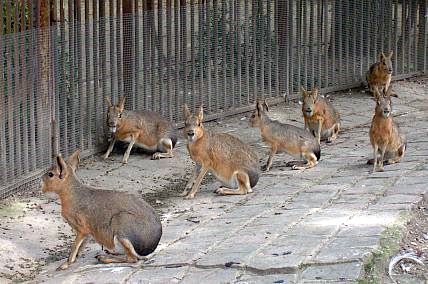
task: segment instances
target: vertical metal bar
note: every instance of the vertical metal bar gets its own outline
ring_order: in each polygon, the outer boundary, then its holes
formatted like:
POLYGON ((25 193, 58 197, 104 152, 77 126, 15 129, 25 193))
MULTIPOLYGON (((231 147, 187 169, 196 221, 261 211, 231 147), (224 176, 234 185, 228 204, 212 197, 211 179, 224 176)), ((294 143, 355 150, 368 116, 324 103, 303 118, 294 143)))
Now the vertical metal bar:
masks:
MULTIPOLYGON (((22 103, 23 117, 25 118, 23 122, 23 138, 22 142, 23 150, 22 148, 23 156, 23 168, 25 169, 25 173, 29 172, 29 148, 28 125, 29 127, 28 119, 29 115, 28 110, 28 83, 27 76, 26 45, 27 45, 26 40, 27 39, 25 9, 24 7, 26 6, 25 0, 20 0, 21 8, 21 35, 20 52, 22 79, 22 87, 23 91, 22 98, 22 103)), ((2 74, 3 61, 1 59, 0 62, 0 74, 2 74)), ((0 102, 0 120, 3 120, 1 114, 3 111, 1 107, 2 103, 0 102)), ((3 147, 1 140, 2 139, 1 130, 0 131, 0 148, 3 147)), ((0 150, 0 159, 5 159, 5 157, 2 157, 2 150, 0 150)), ((1 39, 0 42, 0 54, 3 54, 1 46, 1 39)), ((3 90, 0 86, 0 93, 4 94, 3 90)), ((0 95, 0 101, 3 100, 3 95, 0 95)), ((0 24, 0 38, 2 29, 0 24)), ((0 128, 2 128, 2 124, 0 121, 0 128)), ((3 18, 0 12, 0 19, 3 18)), ((1 163, 0 165, 0 174, 1 172, 1 163)), ((0 55, 0 60, 2 57, 2 55, 0 55)), ((0 181, 1 179, 1 173, 0 175, 0 181)))
MULTIPOLYGON (((183 103, 187 103, 187 97, 188 93, 187 86, 188 74, 187 63, 188 65, 187 58, 187 54, 188 50, 187 45, 188 45, 187 36, 188 32, 187 27, 187 0, 180 0, 180 17, 181 39, 182 45, 181 50, 181 54, 182 74, 183 74, 181 78, 182 85, 183 99, 183 103)), ((180 116, 181 112, 181 104, 177 106, 177 121, 180 116)), ((217 49, 217 44, 216 47, 217 49)))
POLYGON ((258 96, 257 75, 258 68, 256 67, 258 66, 257 61, 258 63, 257 56, 257 49, 258 39, 257 32, 258 28, 257 21, 257 0, 253 0, 252 3, 252 14, 253 42, 252 40, 253 48, 253 101, 257 101, 256 100, 258 96))
MULTIPOLYGON (((274 53, 275 69, 275 94, 279 96, 283 95, 284 90, 282 82, 281 83, 282 78, 280 78, 280 68, 284 68, 285 66, 284 67, 280 67, 281 62, 279 58, 280 50, 280 46, 282 47, 283 46, 279 44, 280 40, 280 26, 279 22, 280 20, 279 16, 283 11, 285 12, 287 11, 283 9, 286 4, 288 3, 281 3, 281 9, 279 9, 279 5, 280 6, 278 1, 274 1, 274 10, 275 8, 274 15, 274 20, 275 42, 275 49, 274 53)), ((285 99, 287 98, 286 96, 285 99)))
MULTIPOLYGON (((106 5, 105 0, 99 0, 99 9, 100 29, 98 41, 99 41, 99 55, 101 79, 101 88, 102 88, 100 93, 105 96, 111 96, 111 93, 108 92, 108 87, 107 83, 108 79, 107 74, 107 40, 106 27, 107 23, 106 14, 106 5)), ((103 117, 105 117, 107 106, 106 100, 102 96, 100 104, 102 107, 102 111, 103 117)), ((103 119, 101 121, 100 133, 104 133, 106 126, 103 119)))
POLYGON ((112 98, 113 96, 113 101, 118 95, 118 91, 115 90, 115 82, 115 78, 119 77, 116 71, 117 64, 116 63, 115 49, 116 49, 115 45, 116 31, 115 27, 116 17, 114 7, 114 0, 109 0, 109 31, 106 35, 109 39, 109 52, 110 54, 108 60, 110 63, 109 69, 110 83, 110 91, 112 98))
POLYGON ((397 74, 398 70, 398 50, 397 35, 399 31, 398 28, 398 0, 394 0, 393 3, 393 13, 394 23, 393 30, 394 54, 394 62, 393 66, 394 70, 394 74, 397 74))
POLYGON ((133 50, 134 50, 133 55, 135 59, 133 65, 133 82, 134 84, 133 89, 135 101, 135 109, 142 109, 143 105, 142 95, 140 89, 140 77, 145 76, 144 72, 141 72, 140 67, 140 57, 141 59, 140 50, 140 23, 141 17, 140 13, 139 6, 140 1, 136 1, 134 5, 133 17, 134 23, 134 46, 133 50))
POLYGON ((198 2, 198 47, 199 75, 198 79, 199 85, 198 96, 200 105, 204 105, 205 101, 204 96, 204 67, 205 63, 204 56, 204 40, 203 36, 204 30, 204 6, 202 2, 198 2))
POLYGON ((401 60, 401 70, 400 74, 404 74, 405 73, 405 69, 404 69, 406 64, 405 63, 405 47, 406 23, 406 1, 403 1, 402 4, 401 9, 402 7, 401 16, 401 55, 400 53, 401 60))
POLYGON ((418 47, 418 43, 417 45, 418 39, 418 27, 420 27, 417 22, 418 16, 417 9, 418 11, 417 0, 412 0, 412 16, 410 17, 411 23, 412 21, 411 26, 413 26, 413 33, 414 33, 412 42, 413 46, 413 68, 412 72, 416 72, 418 70, 417 68, 418 60, 417 62, 418 47))
MULTIPOLYGON (((346 35, 344 36, 345 44, 344 48, 345 56, 344 61, 345 59, 345 83, 350 83, 350 78, 353 79, 353 76, 351 76, 350 71, 350 41, 354 33, 352 33, 352 21, 355 19, 350 19, 346 20, 345 16, 341 17, 344 19, 345 31, 346 35)), ((349 11, 352 11, 349 0, 346 0, 345 5, 346 3, 345 8, 343 11, 346 15, 350 15, 349 11)))
POLYGON ((420 0, 419 3, 419 23, 418 28, 419 26, 418 48, 417 52, 418 56, 418 65, 417 70, 419 71, 426 72, 427 68, 426 64, 427 62, 427 41, 426 30, 427 20, 426 16, 427 10, 427 4, 426 0, 420 0))
POLYGON ((340 2, 336 8, 336 10, 334 10, 338 12, 338 15, 335 16, 335 20, 339 20, 338 24, 337 22, 338 28, 338 34, 335 34, 335 37, 338 37, 338 51, 337 49, 338 57, 338 69, 336 74, 339 85, 344 83, 343 80, 343 76, 344 72, 343 67, 343 59, 344 61, 343 54, 344 51, 343 46, 343 18, 342 13, 344 2, 345 1, 340 1, 340 2))
MULTIPOLYGON (((29 93, 29 121, 35 121, 35 78, 36 74, 35 69, 35 57, 29 55, 35 54, 36 44, 35 45, 36 39, 36 33, 34 27, 35 23, 34 22, 33 10, 35 8, 31 0, 28 3, 29 8, 27 10, 31 11, 30 22, 30 30, 29 49, 28 53, 29 63, 29 72, 31 81, 29 83, 30 88, 29 93)), ((30 165, 30 171, 35 170, 37 165, 36 144, 36 131, 34 125, 30 125, 29 138, 30 136, 30 153, 31 157, 29 161, 30 165)))
POLYGON ((227 2, 226 0, 222 0, 222 14, 221 18, 222 24, 221 22, 222 36, 222 69, 223 83, 222 81, 223 87, 223 110, 226 110, 228 106, 227 97, 228 92, 227 91, 227 37, 226 24, 227 2))
POLYGON ((156 37, 157 43, 157 55, 158 65, 157 72, 158 70, 157 80, 159 89, 158 106, 157 111, 163 114, 164 114, 164 105, 163 82, 163 72, 164 68, 163 53, 164 49, 163 42, 163 20, 164 22, 163 15, 163 0, 159 0, 161 1, 158 1, 158 8, 157 15, 158 24, 157 39, 156 37))
POLYGON ((195 47, 196 49, 195 40, 195 0, 190 0, 191 10, 191 58, 192 66, 191 71, 192 75, 191 82, 191 104, 194 110, 196 107, 196 64, 195 47))
POLYGON ((303 71, 302 69, 303 75, 303 85, 308 88, 308 72, 309 68, 308 59, 309 54, 308 53, 308 44, 309 44, 307 40, 308 32, 307 6, 308 0, 302 0, 302 12, 301 16, 302 22, 302 27, 301 25, 302 32, 301 43, 300 47, 302 59, 303 71))
POLYGON ((236 28, 236 52, 237 58, 236 62, 237 70, 237 89, 238 103, 237 101, 238 106, 242 106, 242 69, 241 71, 242 60, 241 55, 242 57, 241 46, 241 23, 240 8, 241 10, 240 2, 241 1, 237 0, 235 2, 235 12, 236 18, 235 16, 236 28))
MULTIPOLYGON (((92 1, 92 10, 93 16, 92 20, 93 32, 93 39, 92 46, 93 50, 92 53, 93 75, 94 89, 93 98, 94 106, 93 104, 94 118, 94 125, 96 138, 101 137, 102 133, 102 126, 101 124, 104 110, 103 106, 102 97, 100 101, 99 79, 100 81, 99 74, 100 64, 99 60, 100 54, 104 50, 100 50, 99 39, 99 28, 100 18, 98 5, 98 1, 92 1)), ((94 139, 93 143, 96 145, 98 140, 94 139)))
POLYGON ((206 42, 206 47, 207 60, 206 64, 207 68, 206 72, 207 84, 207 97, 208 95, 206 106, 207 111, 210 112, 212 111, 212 80, 211 63, 213 62, 211 56, 211 21, 212 19, 211 14, 211 10, 210 1, 205 1, 205 13, 206 17, 204 22, 206 27, 206 37, 204 40, 205 44, 206 42))
POLYGON ((218 6, 218 0, 213 0, 213 8, 214 34, 213 55, 214 78, 214 96, 215 106, 214 108, 215 112, 218 112, 220 108, 219 95, 219 83, 218 72, 219 74, 218 62, 219 58, 218 58, 219 36, 219 32, 218 25, 219 27, 218 6))
POLYGON ((352 39, 352 75, 353 81, 357 81, 359 80, 359 76, 357 74, 357 25, 357 21, 358 17, 357 12, 358 7, 357 6, 358 1, 351 1, 352 3, 352 9, 353 13, 352 18, 353 16, 352 24, 353 22, 352 31, 353 36, 352 39))
POLYGON ((300 85, 305 82, 302 82, 302 65, 301 67, 302 59, 302 15, 303 13, 302 8, 303 4, 302 2, 306 0, 298 0, 297 3, 297 10, 296 14, 297 18, 297 51, 296 49, 297 55, 297 77, 293 85, 294 88, 298 90, 300 85))
POLYGON ((322 1, 316 1, 315 3, 317 11, 316 14, 316 24, 317 28, 316 31, 316 41, 318 45, 316 59, 316 68, 317 76, 315 81, 317 86, 318 86, 323 89, 322 74, 323 72, 322 63, 323 41, 322 43, 323 35, 323 28, 322 1))
MULTIPOLYGON (((173 52, 172 43, 172 0, 166 0, 166 8, 165 6, 166 14, 166 38, 167 43, 166 50, 167 79, 166 94, 167 98, 166 99, 168 102, 166 106, 168 110, 168 116, 171 121, 172 119, 172 81, 172 71, 171 73, 172 58, 171 56, 173 52)), ((175 38, 175 44, 174 53, 176 48, 178 40, 179 39, 175 38)), ((178 63, 175 67, 176 68, 178 67, 178 63)), ((177 25, 175 22, 175 26, 177 25)), ((161 110, 164 111, 166 110, 161 110)))
POLYGON ((235 78, 236 66, 235 58, 236 44, 236 27, 237 29, 236 19, 234 11, 234 4, 235 4, 233 0, 232 0, 230 1, 229 2, 230 27, 229 46, 229 52, 230 60, 229 64, 230 72, 230 88, 229 95, 230 93, 229 105, 231 106, 235 106, 236 102, 236 88, 235 90, 236 84, 235 78))
MULTIPOLYGON (((86 119, 87 121, 85 126, 88 130, 86 140, 87 138, 87 145, 88 149, 92 149, 93 143, 92 133, 94 132, 93 125, 95 118, 95 114, 96 112, 94 108, 94 94, 91 90, 91 55, 93 59, 96 55, 91 53, 90 46, 94 44, 94 30, 90 34, 90 14, 89 1, 84 1, 85 17, 85 23, 84 27, 85 31, 85 37, 84 39, 85 43, 84 47, 85 61, 86 101, 86 111, 87 109, 86 119)), ((95 69, 95 66, 92 67, 95 69)))
POLYGON ((294 46, 295 40, 294 25, 295 27, 294 20, 294 7, 293 3, 294 3, 298 4, 294 1, 288 1, 289 6, 288 8, 289 14, 287 18, 288 18, 288 25, 289 29, 288 31, 289 35, 288 46, 287 48, 288 52, 287 64, 288 68, 287 72, 288 76, 287 85, 287 93, 289 96, 293 93, 294 89, 293 89, 295 73, 294 68, 295 53, 294 46))
MULTIPOLYGON (((13 88, 12 75, 12 62, 13 56, 10 55, 13 54, 13 47, 12 43, 11 38, 6 46, 6 54, 10 54, 6 58, 6 67, 8 71, 6 77, 7 90, 4 91, 7 96, 7 117, 6 121, 7 125, 8 135, 6 139, 8 141, 7 145, 8 163, 9 170, 11 175, 9 178, 14 178, 16 175, 15 154, 15 147, 14 138, 15 134, 13 114, 15 113, 15 108, 13 100, 14 97, 12 93, 13 88)), ((12 32, 11 25, 11 2, 7 0, 6 7, 6 32, 9 37, 12 32)))
POLYGON ((150 43, 150 60, 151 58, 150 67, 150 77, 151 87, 150 91, 151 99, 151 110, 156 111, 157 111, 157 107, 156 100, 157 96, 156 91, 156 84, 157 86, 156 77, 156 45, 155 43, 156 39, 155 16, 155 10, 153 5, 153 1, 148 1, 151 2, 150 9, 150 43))
MULTIPOLYGON (((116 68, 117 74, 116 72, 117 84, 117 92, 118 96, 124 96, 123 89, 124 91, 123 84, 123 63, 122 65, 123 57, 122 34, 122 29, 121 25, 122 21, 122 13, 121 8, 122 4, 121 1, 123 0, 117 0, 116 4, 115 27, 116 31, 115 32, 115 36, 114 40, 116 44, 116 68)), ((129 105, 129 99, 125 104, 129 105)))
MULTIPOLYGON (((181 68, 180 55, 180 48, 182 45, 181 43, 183 39, 180 33, 180 6, 178 0, 174 0, 174 28, 175 50, 175 64, 174 69, 175 67, 174 86, 174 94, 175 99, 173 105, 175 109, 174 110, 175 117, 171 114, 171 120, 178 121, 178 114, 180 107, 179 95, 180 93, 180 72, 181 68)), ((172 104, 172 97, 170 101, 172 104)))
MULTIPOLYGON (((315 77, 316 79, 315 70, 315 46, 319 44, 316 40, 316 38, 314 35, 314 23, 316 23, 315 15, 315 11, 314 0, 310 0, 309 5, 310 3, 309 20, 310 24, 309 25, 309 37, 307 41, 307 45, 308 45, 307 49, 309 49, 308 54, 309 52, 308 57, 310 56, 310 73, 309 77, 310 83, 311 88, 315 87, 315 77)), ((309 65, 307 68, 309 69, 309 65)))
POLYGON ((267 5, 266 10, 266 14, 267 28, 266 26, 267 34, 267 44, 266 42, 267 48, 267 92, 269 96, 272 96, 272 41, 271 14, 272 11, 271 6, 271 2, 273 1, 267 1, 266 4, 267 5))
POLYGON ((77 117, 79 128, 73 130, 78 133, 79 141, 78 146, 85 150, 84 140, 84 136, 86 128, 85 126, 86 124, 85 120, 87 120, 86 114, 82 111, 85 107, 86 96, 83 90, 83 72, 82 39, 82 28, 81 5, 81 0, 75 0, 75 11, 77 15, 77 21, 74 26, 76 35, 75 39, 76 39, 75 45, 76 49, 77 61, 77 72, 78 102, 77 117))
MULTIPOLYGON (((6 115, 5 114, 6 110, 5 105, 5 87, 3 74, 4 70, 4 53, 5 55, 4 46, 6 45, 5 41, 5 37, 3 36, 4 30, 4 24, 3 20, 1 20, 0 23, 0 72, 1 76, 0 85, 0 180, 2 183, 6 181, 7 177, 6 170, 7 160, 6 162, 7 157, 6 148, 5 119, 6 115)), ((0 10, 0 19, 1 19, 4 19, 3 6, 0 10)))
POLYGON ((147 85, 151 76, 148 75, 149 71, 147 65, 150 60, 147 55, 149 51, 149 40, 150 30, 148 13, 147 0, 142 0, 142 37, 141 72, 141 82, 140 79, 137 81, 137 85, 142 84, 142 92, 140 95, 141 105, 142 109, 147 109, 148 105, 147 101, 148 91, 147 85))
MULTIPOLYGON (((22 174, 21 147, 22 144, 21 139, 21 131, 22 131, 20 123, 21 119, 21 107, 22 89, 19 71, 19 49, 20 49, 18 41, 19 31, 19 26, 17 22, 19 22, 18 4, 15 2, 13 10, 14 19, 13 30, 13 44, 12 49, 10 54, 13 58, 12 64, 13 64, 14 75, 13 86, 13 97, 12 97, 15 110, 13 113, 13 125, 15 133, 15 141, 14 141, 16 149, 14 154, 16 166, 16 174, 22 174)), ((12 73, 12 70, 8 71, 12 73)))
POLYGON ((329 67, 330 63, 329 44, 329 25, 328 18, 329 20, 328 14, 329 16, 328 9, 328 4, 327 0, 322 0, 323 28, 323 45, 324 69, 325 78, 324 79, 324 86, 327 87, 329 86, 329 67))

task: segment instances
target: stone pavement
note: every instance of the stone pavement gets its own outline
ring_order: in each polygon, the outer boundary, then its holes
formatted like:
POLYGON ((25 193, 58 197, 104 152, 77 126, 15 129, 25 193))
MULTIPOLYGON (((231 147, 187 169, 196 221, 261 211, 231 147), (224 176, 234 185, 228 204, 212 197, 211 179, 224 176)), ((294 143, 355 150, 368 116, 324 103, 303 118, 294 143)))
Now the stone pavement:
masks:
MULTIPOLYGON (((213 192, 220 184, 212 178, 207 178, 194 200, 184 200, 178 196, 187 180, 192 164, 183 143, 179 144, 174 158, 158 161, 143 159, 140 154, 133 154, 127 166, 120 165, 121 154, 116 154, 107 163, 97 157, 86 162, 77 175, 90 184, 142 194, 161 211, 164 232, 159 247, 146 262, 131 266, 97 264, 94 255, 100 252, 100 245, 90 244, 80 259, 67 271, 56 272, 55 268, 65 259, 53 262, 45 261, 34 281, 52 283, 283 283, 353 283, 364 274, 364 266, 379 247, 383 231, 401 220, 401 216, 423 197, 428 179, 428 106, 427 77, 410 82, 403 81, 394 83, 394 89, 400 98, 393 100, 393 110, 397 120, 408 139, 408 149, 402 163, 385 167, 385 172, 371 174, 366 161, 372 154, 368 131, 375 104, 368 95, 357 91, 333 94, 330 98, 341 114, 343 129, 337 141, 330 145, 322 145, 321 161, 315 168, 304 171, 293 171, 284 166, 291 157, 283 153, 275 157, 272 170, 268 173, 263 173, 253 193, 243 196, 218 196, 213 192)), ((248 126, 248 120, 241 116, 207 124, 207 128, 234 133, 252 145, 259 152, 262 164, 267 161, 267 149, 261 140, 258 131, 248 126)), ((272 108, 269 116, 288 123, 303 125, 299 104, 292 103, 287 105, 281 104, 272 108)), ((64 244, 70 245, 72 235, 67 226, 61 223, 58 203, 47 202, 42 198, 39 205, 49 211, 57 232, 67 235, 64 244)), ((68 245, 61 255, 64 259, 69 250, 68 245)), ((51 235, 50 244, 58 241, 51 235)))

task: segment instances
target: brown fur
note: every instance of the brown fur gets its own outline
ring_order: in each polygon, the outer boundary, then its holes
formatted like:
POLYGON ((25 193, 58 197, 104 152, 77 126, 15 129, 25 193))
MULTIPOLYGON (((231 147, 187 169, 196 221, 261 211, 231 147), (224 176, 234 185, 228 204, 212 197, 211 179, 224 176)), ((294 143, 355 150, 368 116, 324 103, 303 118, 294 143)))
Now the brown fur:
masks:
POLYGON ((222 187, 216 190, 216 194, 227 195, 246 194, 252 192, 252 188, 257 184, 259 176, 259 170, 258 157, 249 146, 234 136, 224 133, 213 133, 204 129, 203 123, 203 108, 201 107, 197 115, 192 115, 186 105, 184 106, 185 118, 185 122, 184 135, 188 141, 187 148, 192 159, 196 164, 196 168, 185 189, 182 195, 189 199, 194 197, 200 186, 202 180, 208 171, 211 171, 218 179, 231 188, 222 187), (238 188, 237 190, 232 188, 238 188))
MULTIPOLYGON (((392 60, 393 51, 391 51, 387 57, 383 52, 379 55, 379 61, 371 65, 366 75, 366 79, 368 84, 369 89, 374 96, 375 94, 375 88, 379 89, 380 92, 386 92, 389 88, 392 76, 393 67, 392 66, 392 60)), ((390 95, 396 97, 397 95, 393 93, 390 95)))
POLYGON ((176 132, 171 123, 157 113, 149 111, 130 111, 124 110, 124 104, 125 100, 123 96, 118 105, 113 106, 109 98, 105 97, 109 105, 108 112, 107 124, 113 137, 108 149, 104 156, 104 159, 108 158, 113 148, 116 141, 128 142, 129 144, 123 158, 123 163, 127 163, 131 150, 134 145, 150 151, 154 151, 152 159, 168 158, 173 157, 172 150, 176 143, 177 139, 176 132))
POLYGON ((304 118, 305 125, 305 129, 312 133, 316 138, 319 144, 322 140, 326 140, 329 143, 335 140, 340 130, 340 115, 330 103, 319 95, 319 92, 317 88, 315 88, 310 92, 306 91, 302 86, 302 97, 303 95, 302 111, 304 118))
POLYGON ((114 191, 97 189, 81 183, 75 174, 79 160, 79 151, 77 150, 66 162, 59 155, 56 159, 57 163, 42 178, 42 192, 53 192, 58 194, 61 201, 61 214, 76 233, 76 238, 67 261, 57 269, 65 269, 75 262, 77 256, 84 246, 86 238, 89 234, 100 244, 110 250, 115 250, 115 241, 120 243, 125 252, 125 256, 98 256, 99 260, 105 263, 116 262, 135 262, 154 251, 158 244, 163 231, 160 220, 153 208, 143 200, 130 194, 114 191))
POLYGON ((373 172, 378 171, 384 171, 383 166, 385 161, 389 164, 395 163, 400 161, 404 155, 406 148, 406 139, 400 132, 398 125, 394 121, 392 115, 390 92, 391 92, 391 86, 386 93, 382 95, 375 89, 376 106, 369 134, 371 143, 373 147, 373 172))
POLYGON ((262 138, 266 144, 270 145, 271 151, 265 169, 267 171, 269 171, 272 165, 274 154, 284 151, 291 155, 302 158, 307 161, 306 165, 297 165, 296 162, 286 163, 294 169, 306 169, 314 167, 317 164, 321 154, 320 147, 312 134, 305 130, 292 125, 280 123, 280 122, 270 119, 265 113, 268 109, 267 101, 258 101, 256 104, 256 109, 252 114, 250 120, 251 126, 260 128, 262 138))

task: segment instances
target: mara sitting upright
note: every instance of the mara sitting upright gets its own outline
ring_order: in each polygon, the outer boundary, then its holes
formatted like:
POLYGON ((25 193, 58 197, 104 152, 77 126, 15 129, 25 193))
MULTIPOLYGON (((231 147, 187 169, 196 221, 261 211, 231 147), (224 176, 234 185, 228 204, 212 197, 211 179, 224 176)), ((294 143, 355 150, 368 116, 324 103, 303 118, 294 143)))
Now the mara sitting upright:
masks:
MULTIPOLYGON (((382 51, 379 57, 379 61, 371 65, 368 71, 367 70, 366 78, 370 92, 375 96, 375 87, 381 92, 386 92, 389 88, 392 76, 393 68, 392 63, 392 59, 393 51, 391 51, 387 57, 382 51)), ((396 96, 396 94, 391 93, 391 96, 396 96)))
POLYGON ((398 126, 394 121, 392 116, 391 97, 391 86, 386 92, 380 93, 375 87, 375 94, 376 104, 375 113, 373 117, 371 127, 369 133, 371 143, 373 147, 373 159, 368 160, 368 164, 373 164, 373 172, 378 171, 384 171, 383 164, 390 164, 400 162, 404 155, 407 146, 405 137, 401 132, 398 126))
POLYGON ((270 170, 272 166, 273 158, 276 153, 285 152, 293 156, 302 159, 302 158, 308 163, 304 164, 299 161, 295 161, 287 163, 287 166, 292 166, 292 169, 298 170, 311 168, 317 165, 321 154, 320 146, 313 135, 304 129, 289 124, 285 124, 275 120, 270 119, 264 111, 268 111, 268 106, 265 100, 257 100, 256 107, 250 118, 250 123, 252 127, 259 127, 263 141, 269 145, 271 149, 267 163, 265 167, 266 172, 270 170))
POLYGON ((310 92, 305 90, 302 86, 301 90, 303 98, 302 109, 305 124, 305 128, 315 136, 318 142, 325 141, 329 144, 336 139, 340 129, 340 115, 328 101, 319 95, 319 91, 316 87, 310 92))
POLYGON ((101 262, 106 263, 125 262, 132 263, 142 259, 156 249, 162 234, 162 228, 160 220, 154 209, 143 200, 133 195, 122 192, 98 189, 84 184, 79 180, 75 173, 79 162, 79 152, 78 150, 65 161, 60 155, 56 159, 56 163, 42 178, 42 192, 55 192, 59 196, 61 203, 61 215, 74 230, 76 237, 67 261, 57 269, 65 269, 75 262, 77 257, 83 249, 86 240, 89 235, 98 243, 116 254, 122 249, 125 255, 98 255, 97 259, 101 262), (117 247, 119 251, 115 251, 117 247))
POLYGON ((251 192, 253 187, 257 184, 259 177, 259 163, 257 154, 246 144, 234 136, 224 133, 213 133, 205 129, 203 125, 203 108, 201 107, 197 115, 192 115, 187 105, 184 105, 185 125, 184 134, 188 142, 187 147, 191 158, 196 164, 196 168, 185 189, 181 195, 189 199, 194 197, 200 186, 202 180, 209 170, 227 187, 221 187, 216 190, 216 193, 222 195, 244 195, 251 192))
POLYGON ((129 144, 122 161, 125 165, 128 161, 131 150, 134 145, 148 151, 155 152, 151 159, 169 158, 173 157, 172 151, 177 141, 177 136, 176 131, 170 122, 155 112, 149 111, 130 111, 124 109, 125 98, 122 97, 117 106, 113 105, 108 97, 106 97, 108 104, 107 124, 113 139, 111 141, 107 151, 104 155, 104 159, 108 158, 117 140, 129 143, 129 144))

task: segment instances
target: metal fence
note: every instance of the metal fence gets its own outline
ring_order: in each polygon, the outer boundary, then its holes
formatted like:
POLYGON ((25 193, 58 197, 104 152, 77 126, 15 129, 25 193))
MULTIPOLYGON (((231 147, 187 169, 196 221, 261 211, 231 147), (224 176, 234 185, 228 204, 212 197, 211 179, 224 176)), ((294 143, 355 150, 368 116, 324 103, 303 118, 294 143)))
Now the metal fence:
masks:
POLYGON ((292 97, 302 84, 308 88, 318 86, 327 91, 343 89, 360 84, 369 65, 375 61, 381 51, 393 51, 394 75, 404 77, 427 71, 427 0, 296 0, 292 1, 232 0, 106 0, 102 1, 58 0, 52 1, 8 0, 2 2, 0 12, 0 119, 0 199, 13 192, 30 188, 38 176, 51 163, 52 155, 58 152, 67 155, 79 147, 86 155, 96 153, 105 145, 105 124, 106 105, 103 96, 110 96, 116 101, 122 95, 126 96, 126 108, 157 110, 176 123, 182 120, 181 106, 185 102, 194 107, 203 104, 209 118, 224 116, 247 110, 257 97, 262 96, 278 101, 292 97))

